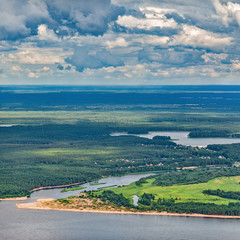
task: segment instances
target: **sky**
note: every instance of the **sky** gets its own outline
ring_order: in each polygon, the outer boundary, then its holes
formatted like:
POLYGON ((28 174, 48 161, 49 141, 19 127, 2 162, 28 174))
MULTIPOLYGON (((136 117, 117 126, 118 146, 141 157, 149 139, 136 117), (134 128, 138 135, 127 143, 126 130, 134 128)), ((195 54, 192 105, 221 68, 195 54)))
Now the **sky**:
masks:
POLYGON ((20 0, 0 0, 0 85, 158 85, 172 85, 223 84, 227 85, 240 84, 240 0, 144 0, 20 0))

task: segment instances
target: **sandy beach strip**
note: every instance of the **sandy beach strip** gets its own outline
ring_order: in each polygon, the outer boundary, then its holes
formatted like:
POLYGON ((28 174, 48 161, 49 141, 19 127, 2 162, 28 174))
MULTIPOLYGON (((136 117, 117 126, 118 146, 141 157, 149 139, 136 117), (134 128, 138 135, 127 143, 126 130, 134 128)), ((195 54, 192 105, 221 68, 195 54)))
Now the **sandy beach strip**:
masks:
POLYGON ((84 209, 83 210, 79 209, 59 208, 54 208, 39 206, 38 202, 39 203, 46 201, 52 201, 56 199, 39 199, 35 202, 27 203, 20 203, 16 204, 17 207, 23 209, 47 210, 64 211, 78 212, 87 213, 96 213, 113 214, 117 214, 138 215, 153 215, 168 216, 189 217, 213 218, 224 219, 240 219, 240 216, 236 216, 216 215, 196 214, 178 213, 158 212, 153 212, 145 211, 147 212, 131 211, 127 211, 123 210, 119 211, 114 210, 110 211, 106 210, 84 209))
POLYGON ((35 188, 30 191, 31 193, 37 191, 47 189, 49 189, 61 188, 73 186, 84 184, 82 183, 74 183, 70 184, 62 185, 55 186, 51 186, 41 187, 35 188))
MULTIPOLYGON (((31 190, 30 189, 30 193, 37 191, 48 189, 52 189, 59 188, 69 187, 84 184, 82 183, 74 183, 70 184, 62 185, 55 186, 51 186, 41 187, 35 188, 31 190)), ((26 196, 22 197, 18 197, 8 198, 3 198, 5 199, 0 198, 0 201, 12 201, 27 200, 28 197, 26 196)))
POLYGON ((1 199, 0 197, 0 201, 16 201, 27 200, 27 196, 23 197, 19 197, 9 198, 1 199))

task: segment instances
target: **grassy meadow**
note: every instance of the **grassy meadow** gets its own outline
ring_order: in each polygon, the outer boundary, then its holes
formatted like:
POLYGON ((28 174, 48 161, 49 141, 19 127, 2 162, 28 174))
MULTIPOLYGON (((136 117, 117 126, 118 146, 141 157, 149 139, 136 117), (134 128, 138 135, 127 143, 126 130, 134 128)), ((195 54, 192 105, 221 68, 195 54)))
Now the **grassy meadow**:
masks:
POLYGON ((177 202, 187 202, 208 203, 212 203, 220 205, 222 204, 226 205, 230 202, 240 202, 239 200, 227 199, 216 196, 205 195, 201 192, 208 189, 213 190, 221 189, 219 190, 229 191, 240 192, 240 176, 234 177, 222 177, 211 180, 205 183, 194 184, 184 185, 177 185, 165 187, 157 186, 153 185, 154 178, 152 179, 148 179, 146 183, 141 186, 138 186, 134 183, 124 187, 116 188, 111 190, 118 194, 123 193, 123 195, 131 200, 133 195, 137 195, 140 197, 145 193, 150 193, 154 195, 156 200, 159 198, 163 198, 168 199, 173 198, 177 198, 177 202))

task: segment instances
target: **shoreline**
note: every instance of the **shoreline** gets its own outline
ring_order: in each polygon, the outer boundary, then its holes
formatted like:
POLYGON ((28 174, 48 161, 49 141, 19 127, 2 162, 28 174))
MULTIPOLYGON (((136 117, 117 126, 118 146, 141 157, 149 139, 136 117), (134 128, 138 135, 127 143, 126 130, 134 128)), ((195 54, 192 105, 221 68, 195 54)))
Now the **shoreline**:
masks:
POLYGON ((56 200, 54 199, 39 199, 35 202, 27 203, 17 203, 16 206, 20 209, 26 209, 56 211, 68 211, 73 212, 90 213, 111 214, 120 214, 125 215, 123 214, 130 215, 146 215, 167 216, 188 217, 208 218, 221 219, 240 219, 240 216, 217 215, 198 214, 196 213, 191 214, 183 213, 178 213, 158 212, 152 212, 148 211, 144 212, 136 211, 115 210, 111 211, 104 210, 86 209, 80 210, 82 209, 78 209, 58 208, 54 208, 39 206, 37 206, 37 203, 42 202, 56 200))
MULTIPOLYGON (((34 193, 33 192, 42 190, 49 189, 61 188, 73 186, 80 185, 87 183, 89 182, 79 182, 77 183, 66 184, 64 185, 50 186, 34 188, 35 189, 30 190, 30 193, 34 193)), ((3 200, 7 201, 7 200, 11 201, 26 200, 28 199, 28 196, 23 196, 25 197, 17 197, 7 198, 1 199, 0 197, 0 201, 3 200)), ((136 172, 138 173, 126 174, 129 175, 146 174, 150 173, 148 174, 153 174, 159 171, 154 171, 152 172, 146 172, 140 173, 136 172)), ((103 179, 106 177, 103 177, 97 180, 103 179)), ((113 177, 111 176, 105 176, 108 177, 113 177)), ((119 175, 122 176, 126 176, 124 175, 119 175)))
MULTIPOLYGON (((61 188, 73 186, 78 185, 85 184, 83 183, 75 183, 71 184, 61 185, 55 186, 51 186, 41 187, 35 188, 31 190, 30 189, 30 193, 34 193, 33 192, 42 190, 49 189, 61 188)), ((23 196, 25 197, 19 197, 3 198, 5 199, 1 198, 0 197, 0 201, 10 201, 27 200, 28 198, 28 196, 23 196)))
POLYGON ((26 200, 29 198, 26 196, 22 197, 19 197, 5 198, 4 199, 0 198, 0 201, 17 201, 26 200))
POLYGON ((73 186, 78 185, 85 184, 83 183, 74 183, 70 184, 60 185, 55 186, 51 186, 41 187, 35 188, 31 190, 30 189, 30 193, 37 191, 43 190, 46 189, 50 189, 61 188, 73 186))

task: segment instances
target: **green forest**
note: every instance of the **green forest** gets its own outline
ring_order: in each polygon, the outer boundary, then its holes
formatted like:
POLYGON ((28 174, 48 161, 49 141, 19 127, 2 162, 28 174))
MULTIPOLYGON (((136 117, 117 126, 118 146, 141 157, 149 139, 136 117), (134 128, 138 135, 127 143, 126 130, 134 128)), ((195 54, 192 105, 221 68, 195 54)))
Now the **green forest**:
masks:
POLYGON ((133 136, 125 136, 113 137, 109 134, 116 132, 123 132, 139 134, 151 131, 188 131, 190 137, 239 137, 240 127, 240 117, 238 113, 237 95, 228 93, 219 103, 217 93, 186 93, 157 91, 153 94, 152 90, 136 91, 120 90, 65 92, 30 92, 6 90, 0 92, 1 99, 0 124, 0 198, 23 196, 28 196, 34 188, 86 182, 98 179, 102 177, 145 172, 157 172, 174 178, 156 178, 156 184, 166 186, 175 182, 183 184, 187 182, 193 183, 201 179, 200 173, 196 176, 185 177, 179 173, 186 167, 198 167, 203 171, 209 168, 221 168, 220 172, 215 177, 224 176, 226 170, 238 165, 240 144, 216 145, 210 145, 206 148, 178 145, 167 136, 150 139, 133 136), (186 95, 190 99, 186 101, 186 95))

